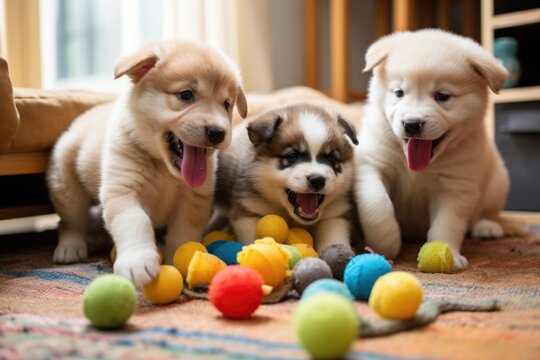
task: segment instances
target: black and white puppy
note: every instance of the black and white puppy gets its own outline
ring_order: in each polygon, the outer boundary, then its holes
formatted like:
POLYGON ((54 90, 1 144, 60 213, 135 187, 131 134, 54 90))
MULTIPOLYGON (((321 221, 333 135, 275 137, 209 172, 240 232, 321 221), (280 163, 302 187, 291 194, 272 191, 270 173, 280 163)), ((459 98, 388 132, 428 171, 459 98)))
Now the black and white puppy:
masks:
POLYGON ((247 245, 256 239, 256 224, 260 217, 269 214, 281 215, 291 227, 300 226, 309 230, 314 235, 316 251, 320 251, 333 244, 345 244, 350 246, 350 229, 351 195, 353 179, 353 146, 358 143, 354 128, 343 118, 321 107, 301 103, 268 110, 243 123, 237 124, 233 131, 231 146, 219 154, 216 196, 212 227, 222 226, 229 219, 238 240, 247 245))

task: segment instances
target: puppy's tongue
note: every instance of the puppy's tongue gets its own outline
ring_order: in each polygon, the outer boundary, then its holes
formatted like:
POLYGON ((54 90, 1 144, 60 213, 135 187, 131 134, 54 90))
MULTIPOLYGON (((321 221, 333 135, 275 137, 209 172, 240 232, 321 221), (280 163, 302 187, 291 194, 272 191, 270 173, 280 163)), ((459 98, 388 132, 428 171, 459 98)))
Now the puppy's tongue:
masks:
POLYGON ((409 169, 415 171, 420 171, 426 168, 429 164, 431 159, 432 147, 433 140, 423 140, 412 138, 407 141, 407 158, 409 169))
POLYGON ((207 174, 207 163, 205 153, 205 148, 191 146, 184 143, 183 146, 183 157, 181 167, 181 173, 186 184, 191 188, 195 188, 201 186, 205 182, 207 174))
POLYGON ((308 194, 296 193, 296 201, 301 211, 305 216, 309 217, 313 217, 317 215, 319 204, 318 200, 319 196, 316 194, 308 194))

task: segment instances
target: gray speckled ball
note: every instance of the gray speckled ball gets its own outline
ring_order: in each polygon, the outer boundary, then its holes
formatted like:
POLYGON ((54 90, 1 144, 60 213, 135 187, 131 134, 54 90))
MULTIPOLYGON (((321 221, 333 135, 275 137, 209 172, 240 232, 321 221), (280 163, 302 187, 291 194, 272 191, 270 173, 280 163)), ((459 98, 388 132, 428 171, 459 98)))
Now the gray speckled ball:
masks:
POLYGON ((313 282, 317 280, 325 278, 332 279, 333 277, 332 271, 329 265, 324 261, 318 258, 310 257, 303 259, 297 263, 293 270, 293 281, 295 290, 301 295, 305 288, 313 282))
POLYGON ((335 279, 338 280, 343 281, 344 272, 346 267, 349 262, 355 255, 354 251, 348 246, 343 244, 334 244, 324 249, 321 254, 320 259, 324 260, 330 267, 335 279))

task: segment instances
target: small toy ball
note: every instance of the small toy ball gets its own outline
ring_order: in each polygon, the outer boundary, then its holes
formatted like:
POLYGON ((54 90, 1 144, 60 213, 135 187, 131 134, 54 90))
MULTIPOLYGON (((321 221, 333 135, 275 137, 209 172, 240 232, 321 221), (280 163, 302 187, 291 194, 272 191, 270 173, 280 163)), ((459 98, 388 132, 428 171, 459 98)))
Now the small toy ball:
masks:
POLYGON ((302 258, 301 254, 299 252, 294 246, 281 244, 283 245, 281 245, 288 253, 289 251, 290 259, 289 257, 288 267, 289 269, 293 269, 294 267, 302 258))
POLYGON ((343 277, 344 273, 346 267, 349 262, 355 255, 353 251, 349 246, 342 244, 333 244, 322 251, 320 258, 325 261, 329 265, 331 269, 335 279, 343 281, 343 277))
POLYGON ((191 289, 197 286, 202 286, 209 285, 216 274, 219 271, 227 266, 221 259, 211 254, 200 251, 196 251, 193 256, 189 264, 187 273, 186 282, 188 283, 188 287, 191 289))
POLYGON ((327 263, 320 259, 311 257, 310 258, 306 258, 297 263, 293 270, 293 282, 295 290, 301 295, 306 287, 315 281, 323 278, 332 279, 333 275, 330 268, 327 263))
POLYGON ((226 241, 228 241, 233 239, 232 235, 224 231, 211 231, 204 236, 202 244, 207 247, 212 243, 219 240, 226 241))
POLYGON ((329 292, 334 293, 340 295, 344 297, 350 301, 354 301, 354 298, 347 287, 343 282, 333 279, 319 279, 309 285, 305 289, 302 294, 301 299, 303 301, 313 296, 322 292, 329 292))
POLYGON ((309 232, 303 229, 299 228, 291 228, 288 233, 287 244, 290 245, 301 243, 309 245, 313 248, 313 238, 309 232))
POLYGON ((396 271, 385 274, 378 279, 373 287, 369 300, 370 307, 382 317, 386 319, 395 320, 403 320, 410 319, 414 317, 421 303, 423 296, 422 288, 418 279, 413 275, 409 273, 400 271, 396 271))
POLYGON ((192 241, 183 244, 176 250, 173 259, 173 265, 179 270, 181 274, 183 279, 187 279, 188 268, 191 260, 196 251, 207 252, 207 249, 199 242, 192 241))
POLYGON ((263 301, 263 288, 264 281, 261 275, 253 269, 238 265, 234 266, 229 266, 218 272, 211 282, 208 293, 209 299, 214 306, 222 313, 224 317, 232 319, 248 319, 263 301))
POLYGON ((242 251, 238 253, 237 258, 239 264, 251 268, 255 270, 263 277, 265 284, 275 288, 282 285, 287 275, 288 265, 290 256, 288 252, 275 242, 273 238, 269 237, 257 240, 252 244, 248 246, 244 246, 242 251))
POLYGON ((243 249, 243 244, 239 242, 235 241, 223 241, 219 240, 209 245, 207 249, 209 253, 214 255, 221 259, 228 265, 237 265, 237 254, 243 249))
POLYGON ((143 287, 142 292, 146 299, 155 304, 168 304, 178 299, 183 289, 183 279, 181 274, 174 266, 166 265, 161 265, 159 274, 152 282, 143 287))
POLYGON ((263 217, 257 222, 256 227, 256 235, 257 239, 268 237, 272 238, 278 243, 286 243, 287 241, 289 230, 288 226, 285 220, 280 216, 271 214, 263 217))
POLYGON ((447 243, 438 240, 436 241, 428 242, 423 245, 420 250, 417 258, 419 271, 429 273, 452 273, 454 269, 454 260, 452 252, 447 243))
MULTIPOLYGON (((112 263, 114 264, 117 256, 116 248, 114 245, 110 252, 110 258, 112 263)), ((159 247, 157 247, 157 251, 159 256, 159 260, 160 264, 163 264, 163 253, 159 247)))
POLYGON ((105 329, 117 328, 122 326, 136 309, 137 299, 136 291, 134 285, 128 280, 118 275, 110 274, 106 274, 98 277, 91 282, 84 292, 83 301, 83 312, 85 316, 96 328, 105 329))
POLYGON ((313 257, 317 258, 319 257, 317 253, 311 245, 300 243, 290 245, 296 248, 302 257, 302 258, 313 257))
POLYGON ((319 293, 299 303, 294 316, 294 326, 301 345, 305 349, 309 352, 312 358, 319 359, 334 359, 343 358, 353 342, 359 336, 360 328, 360 321, 351 302, 342 296, 334 293, 319 293))
POLYGON ((381 276, 391 271, 392 271, 392 266, 383 256, 376 254, 361 254, 351 259, 351 261, 346 266, 344 274, 344 281, 355 298, 359 300, 368 300, 373 286, 377 279, 381 276))

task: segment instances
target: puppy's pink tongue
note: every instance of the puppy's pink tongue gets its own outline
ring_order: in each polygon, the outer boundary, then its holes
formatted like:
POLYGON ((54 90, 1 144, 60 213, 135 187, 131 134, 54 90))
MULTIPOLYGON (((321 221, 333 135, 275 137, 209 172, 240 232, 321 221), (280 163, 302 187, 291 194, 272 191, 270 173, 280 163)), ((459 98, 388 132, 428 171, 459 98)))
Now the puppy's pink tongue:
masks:
POLYGON ((207 162, 205 154, 205 148, 191 146, 184 143, 183 146, 183 157, 181 167, 181 172, 184 180, 188 187, 193 188, 199 187, 205 182, 207 174, 207 162))
POLYGON ((297 203, 301 209, 301 212, 305 215, 309 217, 313 217, 317 214, 319 205, 318 196, 317 194, 305 194, 297 193, 296 198, 297 203))
POLYGON ((431 159, 432 147, 432 140, 423 140, 411 138, 407 143, 407 159, 409 168, 414 171, 420 171, 426 168, 429 164, 431 159))

